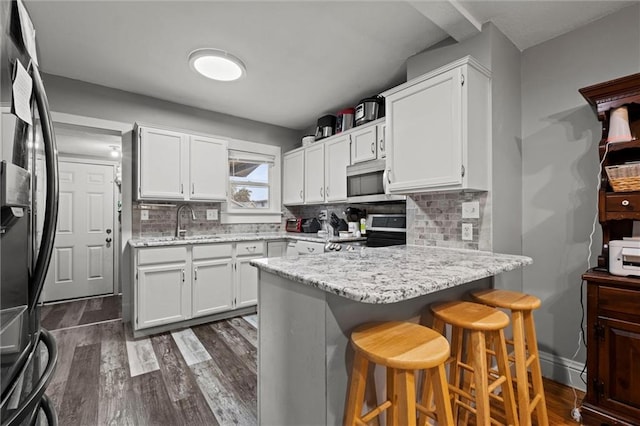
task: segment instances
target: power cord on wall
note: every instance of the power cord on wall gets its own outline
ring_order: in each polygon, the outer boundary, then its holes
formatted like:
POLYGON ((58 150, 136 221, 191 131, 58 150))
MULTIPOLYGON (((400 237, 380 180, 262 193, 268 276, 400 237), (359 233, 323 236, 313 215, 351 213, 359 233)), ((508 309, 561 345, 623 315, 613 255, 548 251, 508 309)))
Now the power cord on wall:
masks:
MULTIPOLYGON (((578 342, 576 351, 571 359, 574 361, 580 350, 583 343, 585 347, 587 347, 585 335, 585 323, 584 325, 585 309, 583 296, 584 286, 584 280, 582 280, 580 288, 580 296, 581 314, 580 329, 578 337, 578 342)), ((578 399, 573 382, 571 374, 569 374, 569 380, 574 396, 574 405, 571 411, 571 418, 577 422, 581 422, 581 417, 580 408, 578 405, 578 399)), ((589 241, 587 261, 587 270, 591 268, 590 261, 592 255, 593 239, 598 221, 598 206, 596 203, 596 213, 592 225, 592 229, 589 237, 589 241)), ((596 194, 598 194, 601 188, 603 165, 608 153, 609 146, 608 142, 605 146, 605 152, 599 164, 598 179, 596 189, 596 194)), ((586 364, 585 364, 580 374, 580 378, 586 385, 587 383, 583 376, 586 369, 586 364)))

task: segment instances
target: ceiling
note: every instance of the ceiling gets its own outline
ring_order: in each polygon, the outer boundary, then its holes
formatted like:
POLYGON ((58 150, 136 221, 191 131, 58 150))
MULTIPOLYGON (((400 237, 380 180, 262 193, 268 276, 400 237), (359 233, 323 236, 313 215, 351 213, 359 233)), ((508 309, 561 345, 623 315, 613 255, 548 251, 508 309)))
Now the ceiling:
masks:
POLYGON ((182 104, 294 129, 310 128, 321 115, 353 105, 360 99, 405 81, 407 58, 447 38, 459 41, 476 35, 483 23, 493 22, 519 49, 523 50, 572 30, 636 2, 632 1, 363 1, 141 1, 25 1, 36 27, 40 64, 44 72, 149 96, 182 104), (211 47, 229 51, 243 60, 249 71, 244 79, 229 83, 215 82, 198 75, 190 69, 187 59, 189 52, 202 47, 211 47))

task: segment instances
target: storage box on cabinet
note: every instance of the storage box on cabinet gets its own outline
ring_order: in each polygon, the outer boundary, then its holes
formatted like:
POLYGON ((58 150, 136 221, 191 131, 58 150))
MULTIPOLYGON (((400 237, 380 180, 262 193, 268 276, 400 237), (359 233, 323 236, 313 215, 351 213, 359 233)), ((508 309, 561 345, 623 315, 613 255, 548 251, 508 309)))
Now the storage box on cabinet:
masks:
POLYGON ((471 57, 466 57, 383 93, 386 100, 386 142, 388 192, 400 194, 418 192, 467 189, 472 190, 489 190, 490 164, 490 85, 489 72, 471 57))
POLYGON ((136 125, 136 164, 134 195, 137 200, 226 201, 228 149, 227 141, 222 139, 188 134, 170 130, 136 125))

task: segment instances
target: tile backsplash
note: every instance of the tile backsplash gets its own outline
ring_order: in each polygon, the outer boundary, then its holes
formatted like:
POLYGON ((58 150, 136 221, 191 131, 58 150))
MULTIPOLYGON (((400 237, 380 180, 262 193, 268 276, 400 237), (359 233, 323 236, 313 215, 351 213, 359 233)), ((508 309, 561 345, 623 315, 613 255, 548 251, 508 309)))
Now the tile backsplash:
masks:
POLYGON ((435 193, 413 194, 407 197, 407 245, 433 246, 455 248, 462 248, 480 250, 491 250, 491 241, 490 198, 488 192, 459 192, 441 192, 435 193), (478 201, 480 208, 480 219, 462 219, 462 203, 469 201, 478 201), (462 240, 462 222, 473 224, 473 240, 469 241, 462 240))
MULTIPOLYGON (((219 220, 206 220, 206 209, 221 209, 221 203, 191 203, 197 219, 193 221, 189 210, 184 209, 181 215, 181 227, 187 230, 187 235, 225 234, 236 233, 273 232, 284 232, 284 223, 288 218, 301 217, 307 218, 318 217, 321 210, 327 210, 329 215, 333 212, 341 218, 345 218, 343 213, 348 206, 358 207, 369 213, 407 213, 407 244, 411 245, 432 246, 481 250, 491 250, 491 218, 490 197, 488 192, 440 192, 438 193, 412 194, 407 197, 406 203, 370 204, 365 205, 351 204, 292 206, 283 207, 283 221, 278 224, 221 224, 219 220), (462 219, 462 203, 468 201, 478 201, 480 208, 480 219, 462 219), (462 222, 473 224, 473 241, 462 241, 462 222)), ((132 214, 132 238, 171 236, 175 235, 177 206, 166 204, 134 204, 132 214), (148 210, 149 220, 141 220, 141 210, 148 210)))
MULTIPOLYGON (((236 233, 271 232, 278 232, 284 229, 282 224, 221 224, 219 218, 221 203, 189 203, 196 215, 196 220, 192 219, 190 210, 184 209, 181 213, 181 228, 187 230, 187 235, 225 234, 236 233), (206 220, 206 209, 218 209, 218 220, 206 220)), ((177 205, 151 204, 137 204, 132 205, 132 238, 171 236, 175 234, 177 205), (141 210, 148 210, 149 220, 141 220, 141 210)))

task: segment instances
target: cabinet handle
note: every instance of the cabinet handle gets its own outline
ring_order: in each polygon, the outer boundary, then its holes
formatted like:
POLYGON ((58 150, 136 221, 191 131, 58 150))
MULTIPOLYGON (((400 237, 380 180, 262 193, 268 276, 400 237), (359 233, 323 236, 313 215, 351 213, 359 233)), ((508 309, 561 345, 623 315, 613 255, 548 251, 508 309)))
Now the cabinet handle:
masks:
POLYGON ((621 202, 622 206, 629 206, 630 202, 629 201, 625 199, 626 200, 624 200, 621 202))
POLYGON ((300 199, 303 199, 303 192, 301 189, 300 194, 300 199))
POLYGON ((247 251, 254 252, 256 250, 257 246, 253 246, 249 247, 245 247, 247 251))
POLYGON ((198 270, 196 266, 194 269, 194 280, 197 280, 197 272, 198 270))
POLYGON ((379 142, 379 146, 381 151, 384 151, 384 138, 381 138, 379 142))
POLYGON ((192 183, 192 194, 196 193, 195 192, 195 183, 192 183))
POLYGON ((311 247, 307 247, 308 251, 311 253, 315 251, 315 248, 311 247))
POLYGON ((371 151, 374 155, 375 153, 375 142, 372 142, 371 145, 371 151))
POLYGON ((186 277, 185 271, 183 268, 182 270, 182 281, 184 284, 186 277))
POLYGON ((329 197, 329 187, 326 187, 325 192, 326 196, 329 197))
POLYGON ((180 189, 181 187, 180 192, 182 195, 184 192, 184 186, 181 182, 180 189))
POLYGON ((324 195, 323 189, 324 188, 320 187, 320 196, 323 197, 324 195))

